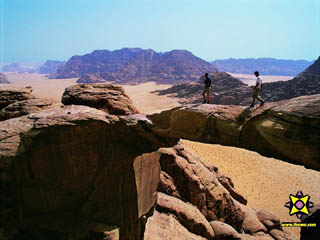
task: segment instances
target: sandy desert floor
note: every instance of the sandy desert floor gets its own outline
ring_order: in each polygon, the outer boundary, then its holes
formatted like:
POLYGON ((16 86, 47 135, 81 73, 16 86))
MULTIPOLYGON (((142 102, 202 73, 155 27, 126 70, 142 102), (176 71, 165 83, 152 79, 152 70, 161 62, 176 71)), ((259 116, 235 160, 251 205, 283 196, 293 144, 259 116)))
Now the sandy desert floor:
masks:
MULTIPOLYGON (((42 98, 47 98, 52 99, 57 101, 61 101, 62 95, 66 87, 76 84, 76 78, 68 79, 50 79, 46 78, 44 74, 27 74, 5 73, 11 83, 12 84, 0 84, 0 86, 7 87, 5 86, 20 87, 32 86, 33 90, 33 94, 37 97, 42 98)), ((144 113, 151 113, 160 111, 178 106, 177 99, 171 97, 161 96, 151 93, 152 91, 165 89, 170 87, 172 85, 158 85, 153 82, 150 82, 137 85, 122 85, 127 93, 131 98, 134 104, 138 109, 140 111, 144 113)))
MULTIPOLYGON (((248 74, 244 74, 228 73, 235 77, 239 79, 246 84, 247 84, 250 86, 255 85, 256 81, 256 77, 252 74, 253 75, 248 74)), ((262 75, 263 83, 273 82, 280 81, 286 81, 294 78, 294 76, 266 76, 262 75)))
MULTIPOLYGON (((294 194, 301 189, 304 194, 308 194, 312 203, 320 203, 320 172, 308 169, 306 169, 302 166, 295 165, 272 158, 266 158, 254 152, 233 147, 229 147, 213 144, 206 144, 183 140, 183 143, 205 161, 209 161, 219 168, 219 171, 231 177, 237 190, 248 198, 248 206, 268 209, 280 217, 282 221, 297 221, 296 217, 290 217, 288 209, 284 207, 284 204, 289 201, 289 194, 294 194)), ((11 86, 21 87, 32 86, 37 97, 45 97, 54 99, 60 101, 63 92, 66 87, 75 84, 76 79, 46 79, 44 75, 36 74, 7 74, 8 78, 12 83, 11 86)), ((141 112, 148 113, 156 112, 173 107, 178 105, 177 99, 171 97, 155 95, 152 91, 169 87, 169 85, 158 85, 154 83, 147 83, 133 86, 124 85, 127 94, 132 98, 133 102, 141 112)), ((285 228, 297 236, 299 236, 300 228, 285 228)))

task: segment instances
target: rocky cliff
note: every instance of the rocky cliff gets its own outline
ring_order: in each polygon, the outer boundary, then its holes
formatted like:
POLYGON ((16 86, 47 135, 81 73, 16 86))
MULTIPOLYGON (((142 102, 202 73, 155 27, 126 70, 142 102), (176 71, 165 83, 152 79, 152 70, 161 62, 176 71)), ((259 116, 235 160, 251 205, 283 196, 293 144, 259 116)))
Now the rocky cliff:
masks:
POLYGON ((39 72, 39 73, 44 74, 52 74, 56 73, 57 69, 65 64, 67 62, 62 61, 58 61, 48 60, 40 67, 39 72))
POLYGON ((232 239, 239 240, 288 239, 296 239, 283 230, 280 225, 280 219, 272 213, 266 210, 248 207, 246 198, 237 192, 231 179, 219 172, 218 168, 208 163, 203 162, 196 156, 186 149, 181 143, 172 148, 159 149, 161 170, 160 177, 160 183, 158 189, 158 198, 154 214, 147 221, 144 237, 145 240, 163 239, 173 239, 202 240, 206 239, 219 240, 232 239))
MULTIPOLYGON (((133 82, 133 83, 149 81, 154 81, 164 83, 174 83, 186 81, 196 81, 200 75, 206 72, 215 72, 218 70, 209 63, 195 56, 190 52, 183 50, 175 50, 168 52, 158 53, 150 49, 146 50, 138 48, 122 48, 124 49, 114 51, 102 50, 93 51, 92 53, 81 56, 73 56, 67 61, 66 65, 58 69, 57 73, 52 77, 59 78, 69 78, 80 77, 86 74, 94 74, 99 78, 108 81, 123 82, 133 82)), ((80 78, 79 82, 84 81, 80 78)))
POLYGON ((0 139, 1 161, 0 165, 1 181, 1 226, 3 234, 13 236, 18 239, 28 236, 33 239, 46 239, 50 238, 61 239, 79 239, 90 238, 90 234, 100 236, 109 231, 120 229, 120 239, 140 239, 144 231, 144 220, 146 215, 152 211, 156 201, 156 191, 160 174, 159 153, 151 153, 161 147, 174 145, 178 140, 174 138, 164 138, 153 133, 150 129, 151 122, 141 115, 120 116, 108 114, 102 111, 84 106, 68 106, 63 108, 51 109, 0 122, 0 139))
POLYGON ((155 131, 166 136, 182 138, 196 141, 242 147, 258 152, 266 156, 274 157, 280 159, 305 165, 307 167, 320 170, 320 150, 319 146, 320 136, 320 95, 310 95, 268 104, 253 111, 248 108, 231 105, 226 106, 222 105, 192 105, 179 107, 157 114, 149 115, 150 119, 154 122, 156 127, 155 131))

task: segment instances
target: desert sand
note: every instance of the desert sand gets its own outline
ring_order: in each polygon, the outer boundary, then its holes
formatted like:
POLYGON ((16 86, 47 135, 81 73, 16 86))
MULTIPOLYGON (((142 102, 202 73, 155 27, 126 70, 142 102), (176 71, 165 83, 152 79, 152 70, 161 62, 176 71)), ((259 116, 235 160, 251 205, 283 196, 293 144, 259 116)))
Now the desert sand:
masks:
MULTIPOLYGON (((244 83, 249 85, 250 86, 255 85, 256 81, 256 77, 252 74, 253 75, 248 74, 244 74, 228 73, 230 74, 234 77, 238 78, 240 80, 244 83)), ((294 78, 294 76, 266 76, 262 75, 263 83, 273 82, 282 81, 286 81, 294 78)))
MULTIPOLYGON (((294 194, 301 189, 304 194, 310 195, 310 201, 316 203, 320 203, 320 172, 308 169, 306 169, 302 166, 292 164, 272 158, 264 157, 255 152, 233 147, 229 147, 213 144, 206 144, 183 140, 181 141, 204 161, 209 161, 219 168, 219 171, 232 178, 236 188, 248 198, 248 206, 268 209, 280 217, 282 221, 299 221, 295 216, 290 217, 288 208, 284 207, 285 203, 289 201, 289 194, 294 194)), ((137 85, 123 85, 127 93, 131 98, 136 106, 141 112, 146 113, 158 112, 178 105, 177 99, 166 96, 159 96, 151 92, 170 87, 170 85, 158 85, 151 82, 137 85)), ((60 101, 63 92, 65 88, 75 83, 76 79, 47 79, 44 75, 38 74, 14 74, 10 73, 6 75, 12 83, 8 85, 19 87, 32 86, 37 97, 42 97, 51 98, 60 101)), ((299 237, 300 228, 287 228, 287 230, 299 237)))
MULTIPOLYGON (((11 83, 12 84, 0 84, 0 86, 7 87, 5 86, 20 87, 32 86, 33 90, 33 94, 37 97, 42 98, 47 98, 52 99, 57 101, 61 101, 62 95, 66 87, 76 84, 77 78, 65 79, 50 79, 46 78, 44 74, 5 73, 11 83)), ((167 109, 172 108, 179 105, 177 99, 170 97, 163 96, 159 96, 151 92, 156 90, 160 90, 165 89, 171 87, 171 85, 160 85, 153 82, 149 82, 137 85, 122 85, 127 93, 131 98, 134 104, 140 112, 147 113, 147 114, 161 111, 167 109)))

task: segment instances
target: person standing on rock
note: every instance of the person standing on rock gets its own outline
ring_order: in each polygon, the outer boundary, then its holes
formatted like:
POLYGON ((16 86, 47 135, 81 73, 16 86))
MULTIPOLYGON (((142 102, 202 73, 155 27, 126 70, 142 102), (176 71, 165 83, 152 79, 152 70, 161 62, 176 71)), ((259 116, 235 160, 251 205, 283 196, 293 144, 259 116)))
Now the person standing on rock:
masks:
POLYGON ((257 71, 253 73, 255 74, 253 75, 255 75, 257 79, 256 80, 256 84, 254 88, 253 89, 254 93, 253 91, 253 98, 252 103, 250 107, 254 107, 255 99, 259 100, 260 101, 260 105, 261 107, 264 103, 263 99, 259 96, 260 92, 262 92, 262 80, 261 76, 260 76, 258 71, 257 71))
POLYGON ((208 73, 205 73, 205 78, 204 85, 205 83, 205 88, 202 94, 203 96, 203 103, 207 103, 209 104, 210 102, 210 98, 211 84, 211 80, 208 76, 208 73), (207 96, 207 100, 206 98, 207 96))

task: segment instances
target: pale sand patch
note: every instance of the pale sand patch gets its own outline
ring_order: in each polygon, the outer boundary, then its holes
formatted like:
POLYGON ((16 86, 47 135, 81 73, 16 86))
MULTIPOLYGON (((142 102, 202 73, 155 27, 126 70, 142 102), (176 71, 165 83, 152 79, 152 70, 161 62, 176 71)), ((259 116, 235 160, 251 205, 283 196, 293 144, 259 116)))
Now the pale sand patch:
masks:
POLYGON ((5 73, 7 77, 11 84, 0 84, 2 86, 24 87, 28 86, 32 86, 33 90, 33 94, 37 97, 42 98, 47 98, 52 99, 57 101, 61 101, 62 95, 66 87, 76 84, 77 78, 67 79, 49 79, 45 77, 45 74, 29 74, 5 73))
MULTIPOLYGON (((60 101, 65 88, 78 83, 76 83, 77 78, 67 79, 47 79, 45 74, 36 74, 5 73, 11 83, 12 84, 0 84, 0 86, 6 86, 21 87, 32 86, 33 90, 33 94, 37 97, 42 98, 47 98, 55 100, 60 101)), ((160 111, 178 106, 178 99, 166 96, 159 96, 152 92, 156 90, 160 90, 167 89, 173 85, 159 85, 153 82, 149 82, 137 85, 122 85, 127 93, 130 97, 135 105, 138 109, 140 111, 147 114, 160 111)))
POLYGON ((137 109, 142 112, 148 114, 158 112, 178 106, 179 106, 178 100, 177 98, 169 97, 164 95, 160 96, 152 92, 156 90, 160 90, 167 89, 173 85, 167 85, 163 84, 159 85, 153 82, 149 82, 137 85, 122 85, 128 95, 129 95, 137 109))
MULTIPOLYGON (((263 157, 257 153, 243 149, 232 147, 228 147, 215 144, 206 144, 194 142, 186 140, 182 140, 183 144, 191 150, 203 160, 211 162, 218 167, 220 172, 232 178, 236 189, 247 197, 249 206, 267 209, 273 212, 280 217, 281 221, 294 222, 300 222, 295 216, 289 216, 289 209, 283 206, 289 201, 289 194, 296 194, 300 189, 305 194, 309 194, 311 203, 320 203, 320 172, 308 169, 301 166, 292 164, 272 158, 263 157)), ((300 228, 287 228, 285 229, 297 236, 300 236, 300 228)))
MULTIPOLYGON (((244 74, 228 73, 230 74, 234 77, 239 79, 240 80, 244 83, 249 85, 250 86, 255 85, 256 81, 256 77, 252 74, 253 75, 248 74, 244 74)), ((290 80, 294 78, 294 76, 272 76, 262 75, 263 84, 264 83, 282 81, 286 81, 290 80)))

